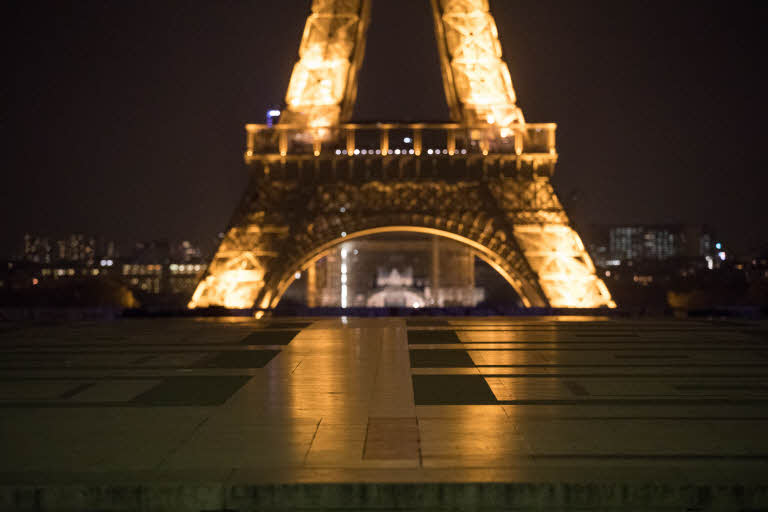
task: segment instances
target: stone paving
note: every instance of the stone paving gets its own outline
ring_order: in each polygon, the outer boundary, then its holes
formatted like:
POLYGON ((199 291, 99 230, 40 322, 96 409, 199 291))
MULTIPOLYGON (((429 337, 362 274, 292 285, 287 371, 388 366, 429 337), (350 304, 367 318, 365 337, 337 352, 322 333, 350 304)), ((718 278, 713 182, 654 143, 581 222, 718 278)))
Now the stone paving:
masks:
POLYGON ((768 326, 760 323, 563 317, 520 318, 306 319, 138 319, 45 326, 0 325, 0 510, 215 510, 370 508, 375 493, 378 510, 426 508, 428 489, 439 489, 428 506, 445 510, 464 500, 464 508, 514 506, 516 510, 768 510, 768 326), (375 490, 343 501, 333 485, 381 485, 375 490), (276 497, 276 486, 310 486, 325 497, 307 501, 306 488, 293 487, 299 495, 276 497), (570 484, 568 492, 552 490, 570 484))

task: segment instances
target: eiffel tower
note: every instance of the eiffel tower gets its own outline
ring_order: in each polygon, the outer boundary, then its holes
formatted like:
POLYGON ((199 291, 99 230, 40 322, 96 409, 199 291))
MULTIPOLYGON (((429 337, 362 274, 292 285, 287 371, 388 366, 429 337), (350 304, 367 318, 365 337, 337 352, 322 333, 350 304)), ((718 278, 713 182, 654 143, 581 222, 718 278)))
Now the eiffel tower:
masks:
POLYGON ((589 308, 616 307, 556 194, 550 180, 556 164, 555 125, 526 123, 516 98, 488 0, 430 0, 451 123, 350 123, 357 92, 357 78, 363 59, 372 0, 313 0, 286 96, 287 109, 276 126, 248 124, 245 158, 251 180, 214 258, 190 301, 189 308, 216 306, 265 310, 276 306, 299 272, 307 270, 310 289, 316 262, 332 248, 347 240, 386 232, 416 232, 449 238, 465 244, 509 282, 526 307, 589 308))

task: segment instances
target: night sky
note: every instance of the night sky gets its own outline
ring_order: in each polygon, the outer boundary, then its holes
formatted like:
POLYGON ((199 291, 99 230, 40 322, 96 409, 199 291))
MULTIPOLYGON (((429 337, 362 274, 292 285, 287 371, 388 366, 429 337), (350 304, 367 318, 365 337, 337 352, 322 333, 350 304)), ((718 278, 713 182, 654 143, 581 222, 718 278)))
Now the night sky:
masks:
MULTIPOLYGON (((263 122, 265 110, 283 101, 310 0, 28 1, 4 4, 3 33, 4 63, 2 133, 3 185, 0 189, 0 256, 10 256, 26 231, 53 235, 80 231, 110 237, 124 243, 161 238, 209 241, 225 227, 248 179, 242 161, 245 122, 263 122)), ((557 122, 561 159, 554 181, 576 223, 703 223, 712 225, 728 245, 743 251, 768 243, 766 196, 768 180, 762 122, 766 119, 764 33, 768 17, 768 2, 527 0, 491 0, 520 104, 530 122, 557 122)), ((376 0, 355 117, 367 120, 447 120, 428 0, 376 0)))

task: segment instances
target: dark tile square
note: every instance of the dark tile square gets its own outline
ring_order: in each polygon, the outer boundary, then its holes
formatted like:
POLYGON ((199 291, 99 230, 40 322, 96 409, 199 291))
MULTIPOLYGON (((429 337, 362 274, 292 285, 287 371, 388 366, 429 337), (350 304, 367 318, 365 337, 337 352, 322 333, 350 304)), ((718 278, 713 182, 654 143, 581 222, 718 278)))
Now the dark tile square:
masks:
POLYGON ((221 352, 212 357, 195 364, 194 368, 220 368, 237 369, 262 368, 281 352, 277 350, 249 350, 243 351, 233 351, 221 352))
POLYGON ((745 330, 741 331, 741 332, 758 338, 768 342, 768 329, 763 330, 757 329, 755 330, 745 330))
POLYGON ((717 392, 738 391, 751 391, 763 393, 768 393, 768 385, 757 384, 718 384, 713 384, 676 385, 675 384, 674 388, 680 391, 713 391, 717 392))
POLYGON ((269 322, 263 327, 270 329, 298 329, 300 330, 309 327, 313 322, 281 322, 275 321, 273 322, 269 322))
POLYGON ((691 357, 685 354, 614 354, 614 358, 618 359, 635 360, 654 360, 677 359, 688 359, 691 357))
POLYGON ((578 382, 570 381, 563 381, 562 383, 573 395, 578 396, 589 396, 590 394, 586 388, 578 382))
POLYGON ((450 325, 448 321, 440 319, 426 318, 410 318, 405 320, 408 326, 421 327, 449 326, 450 325))
POLYGON ((497 404, 498 402, 483 376, 479 375, 413 375, 413 382, 415 405, 478 405, 497 404))
POLYGON ((436 330, 408 330, 408 344, 460 344, 461 342, 455 331, 449 330, 442 331, 436 330))
POLYGON ((160 406, 211 406, 223 404, 252 377, 246 376, 209 376, 191 377, 173 377, 167 378, 161 383, 134 398, 132 402, 137 405, 160 406))
POLYGON ((410 350, 411 368, 430 368, 453 367, 475 367, 475 364, 467 352, 463 350, 410 350))
MULTIPOLYGON (((635 338, 639 335, 635 333, 619 333, 615 332, 613 333, 609 332, 603 333, 591 333, 577 333, 571 334, 576 337, 593 338, 623 338, 630 337, 635 338)), ((566 333, 561 331, 564 335, 566 333)))
POLYGON ((363 454, 363 459, 370 460, 392 460, 419 459, 419 428, 417 418, 413 417, 399 418, 381 418, 369 417, 363 454))
POLYGON ((288 345, 295 336, 299 334, 300 330, 288 331, 275 331, 264 330, 260 331, 256 331, 245 337, 241 342, 242 344, 251 345, 288 345))

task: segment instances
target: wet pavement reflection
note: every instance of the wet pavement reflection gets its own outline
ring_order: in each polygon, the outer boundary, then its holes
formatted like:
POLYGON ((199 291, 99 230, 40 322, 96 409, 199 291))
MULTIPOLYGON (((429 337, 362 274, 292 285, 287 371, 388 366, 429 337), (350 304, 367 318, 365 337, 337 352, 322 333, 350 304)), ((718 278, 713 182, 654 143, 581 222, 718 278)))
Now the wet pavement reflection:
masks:
POLYGON ((768 343, 765 324, 751 322, 716 324, 707 321, 632 320, 586 317, 513 318, 367 319, 137 319, 55 326, 18 326, 0 331, 0 453, 0 474, 30 471, 187 471, 226 475, 234 471, 280 471, 297 479, 356 480, 455 478, 501 480, 536 476, 538 471, 561 472, 579 480, 630 474, 724 475, 757 479, 768 472, 768 343))

